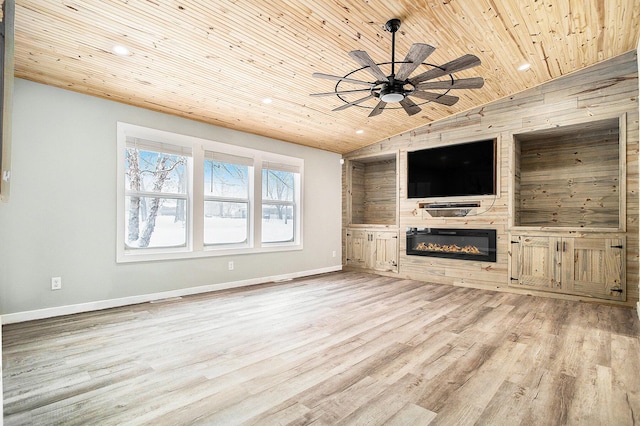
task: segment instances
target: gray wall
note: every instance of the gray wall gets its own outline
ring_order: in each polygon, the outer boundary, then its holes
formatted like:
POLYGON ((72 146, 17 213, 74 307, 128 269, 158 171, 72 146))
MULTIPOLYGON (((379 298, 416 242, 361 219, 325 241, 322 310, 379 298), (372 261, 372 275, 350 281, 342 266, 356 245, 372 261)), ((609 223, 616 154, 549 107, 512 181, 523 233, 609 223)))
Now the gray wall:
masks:
POLYGON ((340 155, 208 125, 22 80, 16 80, 14 89, 11 196, 9 203, 0 204, 0 315, 181 289, 193 287, 311 271, 340 266, 341 232, 341 186, 340 155), (299 157, 305 159, 303 250, 168 261, 116 264, 116 125, 118 121, 299 157), (62 276, 63 290, 50 291, 51 276, 62 276), (233 271, 226 270, 229 259, 236 263, 233 271))

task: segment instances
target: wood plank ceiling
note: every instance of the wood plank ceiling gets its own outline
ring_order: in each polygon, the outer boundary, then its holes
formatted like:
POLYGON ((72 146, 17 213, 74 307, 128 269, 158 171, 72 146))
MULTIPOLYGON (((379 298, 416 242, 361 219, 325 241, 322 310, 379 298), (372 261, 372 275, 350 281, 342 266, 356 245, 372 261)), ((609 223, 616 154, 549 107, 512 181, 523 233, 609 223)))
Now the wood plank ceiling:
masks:
MULTIPOLYGON (((180 0, 109 0, 16 0, 15 76, 21 78, 221 126, 340 153, 344 153, 510 95, 636 48, 640 34, 640 3, 636 0, 321 0, 180 0), (401 109, 386 110, 379 116, 367 118, 371 110, 355 106, 336 112, 331 111, 344 103, 336 97, 309 97, 311 93, 334 91, 335 82, 311 77, 316 72, 343 76, 361 67, 347 55, 350 50, 366 50, 377 63, 388 62, 391 57, 391 34, 383 29, 389 18, 400 18, 403 24, 396 36, 396 60, 402 60, 412 43, 428 43, 437 49, 425 62, 441 65, 470 52, 480 58, 483 65, 456 73, 455 78, 484 77, 484 88, 454 91, 461 100, 451 107, 427 102, 420 113, 410 117, 401 109), (113 45, 126 45, 130 53, 124 57, 113 54, 113 45), (525 62, 532 65, 526 72, 516 69, 525 62), (274 101, 264 105, 264 97, 274 101)), ((370 100, 362 105, 372 109, 377 100, 370 100)))

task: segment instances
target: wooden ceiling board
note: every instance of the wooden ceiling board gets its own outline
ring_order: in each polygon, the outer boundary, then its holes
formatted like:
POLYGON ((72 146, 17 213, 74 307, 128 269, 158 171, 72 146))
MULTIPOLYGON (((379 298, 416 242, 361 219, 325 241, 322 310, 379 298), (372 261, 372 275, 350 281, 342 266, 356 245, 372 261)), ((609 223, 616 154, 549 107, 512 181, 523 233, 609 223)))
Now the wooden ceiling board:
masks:
MULTIPOLYGON (((305 0, 239 1, 183 0, 144 1, 88 0, 16 0, 15 76, 21 78, 225 127, 340 153, 345 153, 421 126, 519 92, 636 48, 640 34, 640 2, 627 0, 476 0, 472 1, 388 0, 305 0), (469 53, 479 57, 483 65, 453 74, 457 78, 483 77, 486 83, 482 89, 453 90, 448 94, 461 97, 452 107, 432 103, 421 104, 422 111, 410 118, 398 104, 390 104, 379 116, 368 118, 369 109, 353 106, 337 112, 331 110, 345 103, 336 97, 313 97, 309 94, 333 91, 336 81, 310 77, 315 72, 343 76, 361 67, 347 54, 352 50, 364 50, 378 63, 391 61, 391 34, 383 29, 387 20, 396 17, 404 21, 396 36, 396 61, 401 61, 413 43, 428 43, 437 49, 424 61, 438 66, 469 53), (131 53, 123 58, 110 51, 115 43, 127 46, 131 53), (516 68, 526 61, 533 65, 522 73, 516 68), (261 102, 266 96, 274 100, 269 106, 261 102)), ((353 74, 354 79, 374 80, 365 69, 353 74)), ((349 103, 365 96, 366 92, 344 97, 349 103)), ((345 90, 364 87, 341 82, 338 87, 345 90)), ((358 105, 374 108, 378 99, 371 99, 358 105)), ((422 64, 412 75, 430 69, 422 64)), ((387 64, 382 71, 391 72, 387 64)))

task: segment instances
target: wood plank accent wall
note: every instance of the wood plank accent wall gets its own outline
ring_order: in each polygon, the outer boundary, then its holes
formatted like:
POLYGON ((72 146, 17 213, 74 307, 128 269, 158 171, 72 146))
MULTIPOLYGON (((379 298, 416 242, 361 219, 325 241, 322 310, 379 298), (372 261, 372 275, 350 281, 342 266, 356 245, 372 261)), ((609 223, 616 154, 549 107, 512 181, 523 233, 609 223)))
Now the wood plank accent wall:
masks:
MULTIPOLYGON (((521 144, 517 143, 514 143, 513 148, 513 155, 511 159, 509 170, 509 175, 512 176, 513 182, 512 190, 513 204, 516 206, 520 206, 522 202, 520 190, 521 186, 521 144)), ((512 211, 513 219, 512 223, 518 224, 521 223, 521 210, 516 208, 512 211)))
POLYGON ((378 155, 388 155, 399 152, 399 223, 400 237, 399 276, 431 282, 481 288, 506 289, 509 282, 508 270, 510 244, 509 233, 515 211, 514 202, 521 202, 526 195, 516 191, 516 183, 522 178, 515 172, 521 165, 516 163, 514 135, 602 120, 614 120, 626 115, 626 122, 621 128, 626 134, 626 233, 626 259, 627 301, 623 304, 634 305, 638 299, 638 207, 639 203, 638 158, 638 75, 637 54, 635 50, 580 71, 503 99, 387 139, 345 155, 344 159, 378 155), (480 206, 465 217, 446 217, 432 218, 417 207, 425 199, 406 199, 407 151, 496 137, 498 145, 498 197, 485 197, 451 198, 445 201, 480 201, 480 206), (411 256, 406 255, 406 239, 404 235, 407 227, 490 228, 497 229, 497 263, 491 263, 411 256))
POLYGON ((364 209, 365 205, 365 166, 362 162, 349 162, 350 168, 351 190, 351 209, 352 223, 363 224, 365 223, 365 213, 364 209))
POLYGON ((372 223, 390 225, 396 224, 396 204, 395 200, 397 196, 396 191, 396 164, 395 160, 386 160, 365 164, 364 189, 365 196, 364 207, 364 223, 372 223))

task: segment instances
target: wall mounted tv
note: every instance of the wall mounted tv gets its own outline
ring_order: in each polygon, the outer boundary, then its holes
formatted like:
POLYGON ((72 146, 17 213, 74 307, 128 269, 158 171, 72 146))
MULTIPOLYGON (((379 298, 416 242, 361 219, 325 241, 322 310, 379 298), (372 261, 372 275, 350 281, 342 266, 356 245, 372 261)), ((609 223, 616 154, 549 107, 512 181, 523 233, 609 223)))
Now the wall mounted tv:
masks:
POLYGON ((408 191, 407 198, 421 198, 490 195, 496 194, 496 141, 492 139, 432 148, 408 152, 408 180, 407 185, 408 191))

